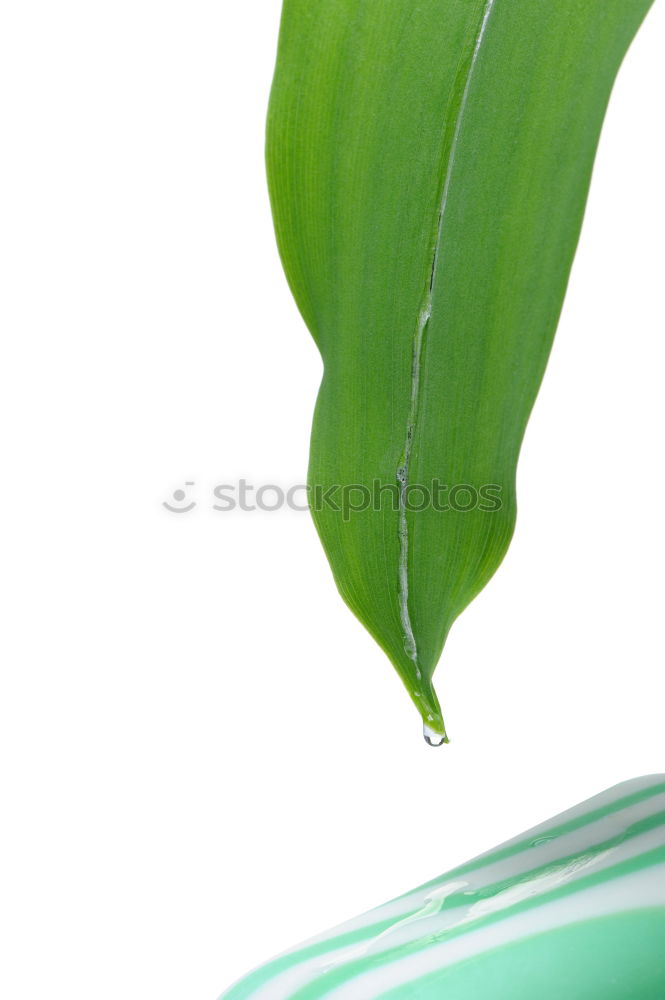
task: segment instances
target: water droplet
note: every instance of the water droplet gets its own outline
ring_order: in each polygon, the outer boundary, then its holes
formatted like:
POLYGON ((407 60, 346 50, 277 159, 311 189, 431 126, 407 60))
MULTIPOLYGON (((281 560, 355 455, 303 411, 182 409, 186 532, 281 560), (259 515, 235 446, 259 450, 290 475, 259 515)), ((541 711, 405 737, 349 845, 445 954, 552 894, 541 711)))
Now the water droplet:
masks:
POLYGON ((436 747, 443 745, 446 741, 446 737, 440 733, 437 732, 431 728, 426 724, 423 725, 423 733, 425 741, 429 746, 436 747))

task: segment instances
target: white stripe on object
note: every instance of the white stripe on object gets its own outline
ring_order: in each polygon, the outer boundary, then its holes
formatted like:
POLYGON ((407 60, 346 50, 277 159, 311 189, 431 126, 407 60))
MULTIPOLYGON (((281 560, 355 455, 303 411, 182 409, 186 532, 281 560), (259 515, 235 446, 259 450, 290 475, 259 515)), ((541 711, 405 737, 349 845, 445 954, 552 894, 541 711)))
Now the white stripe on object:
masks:
POLYGON ((661 847, 664 841, 665 822, 654 829, 628 839, 615 847, 597 853, 589 852, 577 856, 569 862, 557 861, 533 878, 528 877, 484 899, 478 899, 476 891, 471 892, 468 904, 441 911, 447 897, 461 891, 468 883, 462 881, 446 883, 444 890, 434 890, 430 900, 418 911, 397 922, 380 934, 368 940, 340 948, 334 948, 335 936, 330 938, 331 950, 313 958, 306 959, 279 973, 254 992, 252 1000, 283 1000, 332 969, 370 955, 379 955, 396 948, 438 935, 509 908, 529 898, 535 898, 578 880, 661 847))
POLYGON ((487 927, 466 933, 450 941, 435 945, 416 954, 388 963, 381 967, 356 977, 351 981, 325 994, 329 1000, 369 1000, 436 971, 494 948, 570 924, 574 924, 600 917, 647 907, 661 907, 665 905, 665 865, 660 864, 601 884, 500 921, 487 927))
POLYGON ((654 775, 619 785, 539 825, 475 859, 473 869, 459 876, 443 876, 440 882, 418 889, 363 914, 322 934, 308 940, 293 951, 388 920, 407 916, 426 907, 437 894, 450 895, 449 888, 453 883, 459 888, 461 882, 467 883, 462 888, 477 892, 496 882, 515 877, 552 862, 558 857, 585 852, 595 845, 616 836, 640 820, 665 809, 665 792, 659 794, 605 816, 576 830, 531 848, 529 843, 546 837, 553 829, 601 808, 606 808, 626 796, 665 782, 665 775, 654 775), (524 844, 522 851, 500 861, 493 863, 492 858, 505 849, 524 844))

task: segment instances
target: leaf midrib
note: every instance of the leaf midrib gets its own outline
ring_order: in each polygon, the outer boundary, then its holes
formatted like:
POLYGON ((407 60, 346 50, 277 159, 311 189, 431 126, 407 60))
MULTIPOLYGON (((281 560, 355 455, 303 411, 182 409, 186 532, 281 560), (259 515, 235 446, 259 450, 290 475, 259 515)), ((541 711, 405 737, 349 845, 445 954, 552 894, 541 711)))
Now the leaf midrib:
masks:
POLYGON ((444 149, 443 161, 447 163, 439 203, 437 230, 425 295, 419 311, 413 339, 410 406, 407 421, 404 447, 396 475, 400 487, 399 510, 399 562, 398 591, 400 618, 404 633, 404 648, 407 655, 414 663, 417 679, 421 680, 422 674, 409 606, 409 577, 408 570, 409 548, 409 531, 406 505, 412 447, 416 432, 419 411, 423 352, 426 335, 432 317, 434 293, 450 187, 454 170, 458 142, 476 64, 485 36, 489 20, 498 0, 485 0, 478 28, 475 34, 472 55, 459 86, 456 90, 459 95, 459 103, 454 113, 454 127, 449 149, 444 149))

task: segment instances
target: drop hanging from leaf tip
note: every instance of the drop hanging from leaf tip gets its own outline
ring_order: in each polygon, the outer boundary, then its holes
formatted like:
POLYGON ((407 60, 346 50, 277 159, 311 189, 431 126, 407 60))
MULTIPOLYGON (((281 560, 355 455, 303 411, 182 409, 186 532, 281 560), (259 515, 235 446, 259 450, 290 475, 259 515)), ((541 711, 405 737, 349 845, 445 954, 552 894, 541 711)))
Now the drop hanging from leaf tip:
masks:
POLYGON ((423 726, 423 735, 426 743, 430 746, 435 747, 439 747, 449 742, 447 737, 445 734, 439 733, 432 729, 425 723, 423 726))

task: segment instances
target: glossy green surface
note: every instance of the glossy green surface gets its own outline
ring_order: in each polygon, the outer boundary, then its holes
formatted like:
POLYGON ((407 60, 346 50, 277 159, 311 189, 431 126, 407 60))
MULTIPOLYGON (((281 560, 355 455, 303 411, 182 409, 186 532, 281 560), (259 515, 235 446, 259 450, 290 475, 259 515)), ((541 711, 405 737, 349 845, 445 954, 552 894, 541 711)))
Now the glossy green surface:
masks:
POLYGON ((617 69, 652 0, 285 0, 267 134, 268 178, 279 249, 293 294, 323 357, 325 369, 314 420, 309 471, 314 518, 343 598, 388 654, 428 727, 437 734, 446 732, 431 678, 453 621, 493 575, 510 542, 516 514, 515 471, 524 431, 547 361, 579 233, 600 128, 617 69), (333 504, 320 503, 324 492, 340 487, 334 494, 333 504))
POLYGON ((623 1000, 661 1000, 665 995, 665 959, 658 959, 665 946, 665 910, 646 909, 619 916, 604 917, 578 925, 569 926, 492 951, 471 962, 462 963, 451 969, 426 976, 419 981, 383 994, 386 1000, 482 1000, 623 1000))
POLYGON ((662 1000, 665 995, 665 775, 653 775, 619 785, 466 864, 263 965, 230 988, 223 1000, 454 1000, 662 1000))

